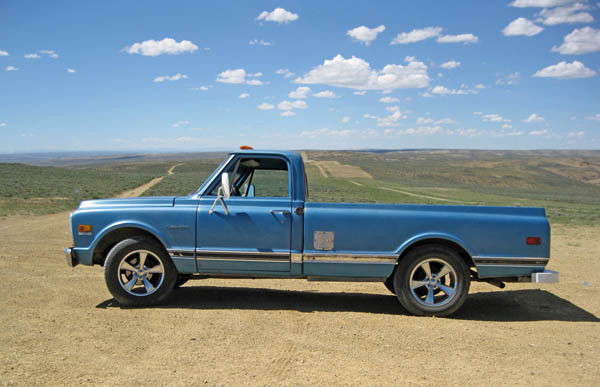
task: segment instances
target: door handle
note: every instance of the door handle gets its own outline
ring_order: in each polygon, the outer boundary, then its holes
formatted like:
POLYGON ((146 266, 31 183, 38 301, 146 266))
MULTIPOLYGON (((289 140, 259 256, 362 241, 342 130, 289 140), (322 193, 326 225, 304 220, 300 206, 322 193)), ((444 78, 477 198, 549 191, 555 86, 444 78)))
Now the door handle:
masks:
POLYGON ((289 215, 290 213, 290 211, 286 210, 271 210, 270 213, 273 214, 279 213, 283 215, 289 215))

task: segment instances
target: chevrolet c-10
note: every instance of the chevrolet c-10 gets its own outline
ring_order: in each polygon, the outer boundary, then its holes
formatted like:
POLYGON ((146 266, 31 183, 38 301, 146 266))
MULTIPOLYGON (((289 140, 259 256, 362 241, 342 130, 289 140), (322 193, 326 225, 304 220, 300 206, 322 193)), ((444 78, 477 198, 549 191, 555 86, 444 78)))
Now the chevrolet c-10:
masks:
POLYGON ((196 192, 187 196, 167 197, 147 197, 83 201, 71 215, 71 229, 75 246, 65 250, 67 265, 102 265, 108 290, 120 304, 131 306, 143 306, 161 303, 176 288, 188 280, 214 277, 237 278, 299 278, 330 281, 380 281, 395 295, 406 310, 417 315, 448 315, 459 309, 465 300, 471 281, 485 281, 503 288, 505 282, 558 282, 558 273, 545 269, 550 257, 550 227, 543 208, 435 205, 324 203, 309 201, 306 175, 301 154, 291 151, 265 151, 243 150, 229 155, 196 192))

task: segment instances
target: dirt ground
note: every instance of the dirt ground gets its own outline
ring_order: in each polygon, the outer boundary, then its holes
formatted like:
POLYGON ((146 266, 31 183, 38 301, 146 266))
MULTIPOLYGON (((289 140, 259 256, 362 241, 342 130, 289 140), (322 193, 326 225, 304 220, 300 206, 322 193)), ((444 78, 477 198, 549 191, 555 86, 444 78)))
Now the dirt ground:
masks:
POLYGON ((61 249, 70 245, 67 213, 36 217, 15 216, 0 219, 0 385, 135 385, 392 385, 600 385, 600 228, 579 228, 553 227, 552 257, 549 267, 561 272, 559 285, 508 284, 506 291, 476 282, 461 312, 450 318, 428 318, 408 316, 381 283, 311 283, 303 280, 195 280, 176 291, 165 306, 139 309, 120 308, 106 288, 101 267, 66 267, 61 249))

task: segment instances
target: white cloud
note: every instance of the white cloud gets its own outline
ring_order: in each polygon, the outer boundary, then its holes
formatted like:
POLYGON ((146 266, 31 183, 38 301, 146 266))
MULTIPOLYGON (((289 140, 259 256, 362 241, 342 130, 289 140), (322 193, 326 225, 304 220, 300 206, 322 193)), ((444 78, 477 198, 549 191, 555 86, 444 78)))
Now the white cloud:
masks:
POLYGON ((341 123, 347 123, 352 119, 348 116, 345 116, 341 119, 341 123))
POLYGON ((289 78, 294 76, 296 74, 286 69, 279 69, 274 72, 279 75, 283 75, 285 78, 289 78))
POLYGON ((476 89, 485 89, 486 87, 485 85, 480 83, 481 84, 477 84, 473 87, 476 89))
POLYGON ((477 90, 471 89, 459 88, 461 89, 448 89, 447 87, 438 85, 434 87, 431 91, 432 94, 437 95, 458 95, 477 94, 478 92, 477 90))
POLYGON ((548 130, 546 129, 542 129, 544 130, 538 130, 530 131, 529 134, 532 135, 539 136, 543 135, 548 134, 548 130))
POLYGON ((303 137, 318 138, 322 138, 325 136, 330 136, 341 137, 351 135, 358 132, 355 130, 351 130, 347 129, 343 130, 332 130, 328 128, 323 128, 314 130, 306 131, 302 131, 299 135, 303 137))
POLYGON ((334 92, 327 90, 323 91, 322 91, 312 95, 315 97, 318 98, 337 98, 337 96, 334 92))
POLYGON ((387 103, 394 103, 399 102, 399 99, 394 97, 387 96, 379 99, 380 102, 387 103))
POLYGON ((187 120, 181 120, 172 124, 171 126, 175 128, 183 126, 185 126, 189 125, 190 122, 187 120))
POLYGON ((495 83, 497 85, 515 85, 519 83, 520 81, 521 76, 519 72, 515 72, 510 74, 504 78, 498 78, 495 83))
POLYGON ((401 44, 406 44, 413 43, 432 38, 438 36, 443 29, 440 27, 428 27, 421 29, 414 29, 409 32, 404 32, 399 34, 391 41, 390 45, 401 44))
POLYGON ((502 127, 504 129, 511 129, 513 126, 510 124, 503 124, 502 127))
POLYGON ((311 90, 309 87, 304 86, 300 86, 295 90, 290 92, 288 95, 289 98, 298 99, 306 99, 311 90))
POLYGON ((18 71, 19 69, 18 67, 12 66, 6 66, 5 70, 8 71, 18 71))
POLYGON ((251 96, 250 95, 249 93, 243 93, 241 94, 240 94, 238 98, 241 99, 245 99, 251 96))
POLYGON ((386 127, 399 126, 398 121, 402 119, 406 119, 407 117, 406 113, 409 113, 406 111, 402 111, 399 106, 391 106, 385 109, 393 113, 389 115, 384 117, 379 117, 374 115, 368 114, 363 115, 364 118, 373 119, 377 120, 377 125, 381 127, 386 127))
POLYGON ((584 136, 585 134, 585 132, 583 131, 579 131, 577 132, 570 132, 567 134, 567 138, 580 138, 584 136))
POLYGON ((274 9, 274 10, 270 12, 264 11, 259 14, 256 20, 262 20, 266 21, 275 22, 279 24, 288 23, 294 21, 298 19, 298 15, 279 7, 274 9))
POLYGON ((5 127, 8 125, 4 122, 0 122, 0 127, 5 127))
POLYGON ((286 117, 290 117, 296 115, 296 113, 290 110, 286 110, 288 111, 281 112, 280 115, 286 117))
POLYGON ((183 40, 178 42, 171 38, 165 38, 161 41, 153 40, 147 40, 140 43, 135 43, 130 46, 125 47, 123 50, 130 54, 140 54, 144 56, 156 56, 165 54, 172 55, 178 55, 187 52, 195 52, 199 47, 187 40, 183 40))
POLYGON ((423 62, 413 61, 404 66, 393 64, 386 65, 382 70, 378 71, 371 68, 369 63, 360 58, 354 57, 346 59, 340 54, 330 60, 325 60, 323 64, 318 66, 307 73, 302 77, 296 79, 295 83, 314 84, 319 84, 363 90, 392 90, 398 88, 419 88, 426 87, 430 81, 427 72, 427 67, 423 62))
POLYGON ((458 67, 462 64, 461 63, 460 61, 450 60, 450 61, 443 63, 440 67, 447 69, 453 69, 458 67))
POLYGON ((586 119, 591 120, 600 121, 600 113, 597 113, 597 114, 590 116, 586 117, 586 119))
POLYGON ((437 38, 437 43, 457 43, 470 44, 475 43, 479 41, 478 37, 470 33, 465 34, 451 35, 444 35, 437 38))
POLYGON ((275 108, 276 107, 272 104, 268 103, 262 103, 256 107, 261 110, 271 110, 275 108))
POLYGON ((361 90, 359 91, 354 91, 353 94, 356 95, 366 95, 367 91, 365 90, 361 90))
POLYGON ((76 70, 71 68, 67 68, 66 72, 67 71, 69 73, 75 73, 76 71, 76 70))
POLYGON ((243 69, 239 69, 229 70, 219 73, 216 80, 217 82, 233 84, 240 84, 245 83, 249 85, 262 85, 265 83, 257 79, 251 79, 247 80, 246 77, 259 77, 263 75, 261 72, 253 73, 248 73, 243 69))
POLYGON ((529 123, 538 122, 542 122, 546 120, 542 117, 537 115, 537 114, 534 113, 524 120, 522 121, 524 122, 529 123))
POLYGON ((286 100, 284 100, 277 105, 277 108, 281 110, 303 109, 306 109, 308 106, 305 101, 301 100, 296 100, 292 102, 290 102, 286 100))
POLYGON ((258 40, 259 39, 253 39, 249 41, 249 45, 255 45, 270 46, 274 43, 270 42, 269 42, 262 39, 258 40))
POLYGON ((534 7, 541 7, 545 8, 566 5, 577 1, 579 0, 515 0, 508 5, 515 7, 521 8, 534 7))
POLYGON ((53 59, 58 59, 59 57, 59 56, 55 51, 51 50, 40 50, 39 53, 45 55, 47 55, 53 59))
POLYGON ((216 81, 218 82, 225 83, 234 84, 245 83, 246 73, 244 69, 237 69, 233 70, 227 70, 218 74, 216 81))
POLYGON ((568 23, 590 23, 594 21, 593 16, 587 12, 581 12, 590 9, 588 5, 580 3, 577 3, 570 6, 554 8, 555 9, 543 9, 536 15, 539 16, 538 21, 543 22, 544 25, 554 25, 568 23))
POLYGON ((497 114, 485 114, 480 116, 482 116, 482 121, 487 122, 510 122, 510 120, 503 117, 497 114))
POLYGON ((26 59, 37 59, 41 58, 41 56, 35 53, 31 53, 33 54, 25 54, 24 57, 26 59))
POLYGON ((418 117, 417 122, 416 120, 417 125, 421 125, 434 124, 434 125, 451 124, 455 122, 450 118, 446 118, 439 120, 435 121, 434 119, 427 117, 418 117))
POLYGON ((376 39, 378 34, 385 31, 386 27, 383 25, 371 29, 365 26, 360 26, 353 29, 347 31, 347 35, 360 42, 368 46, 376 39))
POLYGON ((595 71, 588 68, 582 63, 578 61, 574 61, 570 63, 563 61, 556 64, 544 68, 536 72, 533 77, 565 79, 576 78, 583 78, 592 77, 596 75, 595 71))
POLYGON ((531 21, 523 17, 519 17, 507 25, 502 31, 504 36, 533 36, 538 34, 543 31, 543 27, 539 27, 531 21))
POLYGON ((183 79, 188 79, 188 76, 185 74, 177 73, 177 74, 170 76, 167 75, 163 76, 159 76, 155 78, 154 78, 153 82, 175 81, 177 81, 183 79))
POLYGON ((199 86, 201 87, 193 88, 191 89, 194 90, 205 91, 209 90, 210 87, 213 87, 211 86, 199 86))
POLYGON ((6 51, 0 50, 0 56, 9 56, 9 53, 6 51))
POLYGON ((556 47, 557 46, 552 47, 552 52, 558 52, 562 54, 573 54, 577 55, 600 51, 600 30, 589 27, 584 27, 580 29, 575 29, 570 33, 564 37, 563 42, 560 46, 556 47))

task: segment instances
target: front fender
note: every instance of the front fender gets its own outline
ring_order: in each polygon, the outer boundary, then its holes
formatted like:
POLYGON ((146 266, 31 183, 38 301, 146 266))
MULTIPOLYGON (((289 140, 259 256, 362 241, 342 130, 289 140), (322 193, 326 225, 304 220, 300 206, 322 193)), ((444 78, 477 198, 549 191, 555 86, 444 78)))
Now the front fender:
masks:
POLYGON ((92 256, 95 249, 98 244, 106 235, 115 230, 123 228, 137 228, 145 231, 151 234, 158 239, 163 246, 167 246, 164 238, 156 228, 144 222, 137 221, 133 220, 125 220, 112 223, 102 229, 96 236, 89 247, 92 256))

